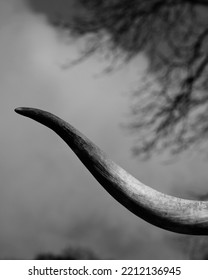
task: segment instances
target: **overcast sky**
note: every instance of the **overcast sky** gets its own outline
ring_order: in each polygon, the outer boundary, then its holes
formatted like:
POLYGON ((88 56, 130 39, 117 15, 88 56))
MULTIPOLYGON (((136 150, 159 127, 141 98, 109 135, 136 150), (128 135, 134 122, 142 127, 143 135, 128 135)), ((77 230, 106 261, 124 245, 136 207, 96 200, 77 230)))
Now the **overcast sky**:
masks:
POLYGON ((132 158, 130 151, 133 140, 119 125, 126 120, 129 110, 129 92, 138 83, 138 76, 144 71, 147 61, 142 55, 130 64, 118 71, 108 75, 101 74, 105 63, 95 56, 72 68, 64 69, 62 65, 78 56, 77 50, 81 43, 69 38, 67 45, 56 29, 48 24, 47 18, 56 12, 71 13, 69 1, 30 1, 26 3, 21 0, 0 0, 0 90, 1 94, 0 111, 0 226, 0 259, 15 258, 33 258, 37 253, 44 252, 58 253, 68 246, 84 246, 96 252, 102 258, 135 259, 164 259, 183 258, 182 253, 173 244, 173 240, 177 238, 177 234, 171 234, 150 225, 135 216, 109 196, 91 176, 65 144, 51 131, 37 123, 14 113, 14 108, 21 106, 37 107, 54 113, 71 123, 97 144, 117 162, 146 184, 167 193, 175 192, 179 194, 186 189, 206 189, 207 177, 207 163, 197 156, 181 159, 170 165, 164 165, 159 158, 145 162, 132 158))

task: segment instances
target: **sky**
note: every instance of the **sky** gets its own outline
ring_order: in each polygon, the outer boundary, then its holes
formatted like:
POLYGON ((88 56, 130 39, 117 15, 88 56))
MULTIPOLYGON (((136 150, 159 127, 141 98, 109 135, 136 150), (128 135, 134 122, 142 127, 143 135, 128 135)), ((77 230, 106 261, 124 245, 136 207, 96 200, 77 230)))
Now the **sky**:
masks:
POLYGON ((69 17, 72 11, 68 1, 46 1, 0 0, 0 98, 0 177, 0 259, 33 259, 37 254, 46 252, 57 253, 68 247, 84 247, 96 253, 100 258, 121 259, 177 259, 186 258, 183 252, 176 246, 178 235, 164 231, 146 223, 128 211, 105 192, 62 141, 51 131, 39 124, 15 114, 14 108, 21 106, 35 107, 49 111, 69 122, 97 144, 119 164, 144 183, 166 193, 180 195, 187 191, 206 190, 207 176, 207 163, 198 155, 182 158, 168 165, 159 158, 144 162, 132 157, 130 150, 134 140, 123 130, 121 125, 128 118, 130 99, 130 92, 137 84, 148 62, 142 55, 118 71, 106 75, 102 73, 106 63, 96 55, 73 67, 65 68, 64 65, 78 56, 78 51, 83 44, 82 40, 67 39, 49 24, 48 18, 57 12, 69 17))

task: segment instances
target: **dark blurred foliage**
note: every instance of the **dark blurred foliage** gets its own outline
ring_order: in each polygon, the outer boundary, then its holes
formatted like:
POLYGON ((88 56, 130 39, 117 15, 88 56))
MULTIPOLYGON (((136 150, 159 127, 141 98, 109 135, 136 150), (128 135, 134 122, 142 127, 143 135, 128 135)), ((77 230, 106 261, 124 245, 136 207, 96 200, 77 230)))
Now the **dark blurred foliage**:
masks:
POLYGON ((208 1, 186 0, 130 0, 76 0, 77 10, 74 16, 68 20, 57 16, 52 23, 63 30, 68 30, 72 36, 79 37, 85 36, 86 40, 85 50, 80 61, 96 52, 103 53, 108 57, 113 57, 112 63, 107 70, 111 70, 119 59, 125 63, 135 58, 139 53, 143 53, 149 59, 149 66, 143 78, 138 81, 138 86, 133 95, 132 117, 128 126, 130 130, 137 133, 138 139, 133 150, 135 155, 151 156, 153 152, 169 151, 173 154, 177 154, 200 143, 205 143, 208 132, 208 96, 207 92, 208 86, 207 74, 208 70, 208 50, 207 46, 208 38, 208 1))
POLYGON ((38 254, 35 258, 37 260, 96 260, 100 259, 95 253, 88 249, 84 248, 77 248, 71 247, 64 250, 60 254, 48 253, 42 253, 38 254))

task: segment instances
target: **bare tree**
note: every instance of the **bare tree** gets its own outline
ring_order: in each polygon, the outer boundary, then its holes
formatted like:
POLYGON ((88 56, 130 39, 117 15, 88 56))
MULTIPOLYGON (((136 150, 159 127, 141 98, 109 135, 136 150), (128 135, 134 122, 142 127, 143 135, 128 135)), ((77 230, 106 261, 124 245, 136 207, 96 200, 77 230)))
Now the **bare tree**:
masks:
POLYGON ((133 150, 135 155, 151 156, 153 152, 160 152, 166 149, 172 153, 178 153, 206 140, 208 129, 208 97, 207 93, 208 85, 207 73, 208 69, 208 22, 207 18, 208 6, 208 0, 187 0, 183 1, 179 0, 98 0, 80 0, 75 2, 78 7, 73 18, 68 21, 58 17, 53 21, 53 25, 70 31, 71 35, 79 37, 81 36, 90 35, 90 39, 86 41, 85 57, 93 53, 104 49, 113 54, 115 58, 127 62, 135 58, 139 53, 143 52, 149 60, 148 73, 143 80, 138 83, 138 90, 134 93, 136 97, 132 111, 132 120, 129 124, 130 130, 136 131, 139 138, 133 150))

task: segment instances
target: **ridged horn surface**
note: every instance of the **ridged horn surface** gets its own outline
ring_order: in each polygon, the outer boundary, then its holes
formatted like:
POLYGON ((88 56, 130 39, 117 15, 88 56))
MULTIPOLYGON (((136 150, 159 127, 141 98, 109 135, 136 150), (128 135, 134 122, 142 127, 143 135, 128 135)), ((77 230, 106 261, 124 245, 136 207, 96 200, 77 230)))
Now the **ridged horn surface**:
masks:
POLYGON ((208 202, 204 201, 187 200, 164 194, 153 189, 145 185, 131 175, 107 157, 103 151, 71 125, 58 117, 48 112, 39 109, 22 107, 14 110, 19 114, 30 118, 48 127, 58 134, 68 145, 100 184, 102 185, 107 192, 130 211, 147 222, 158 227, 174 232, 195 235, 208 235, 208 202))

